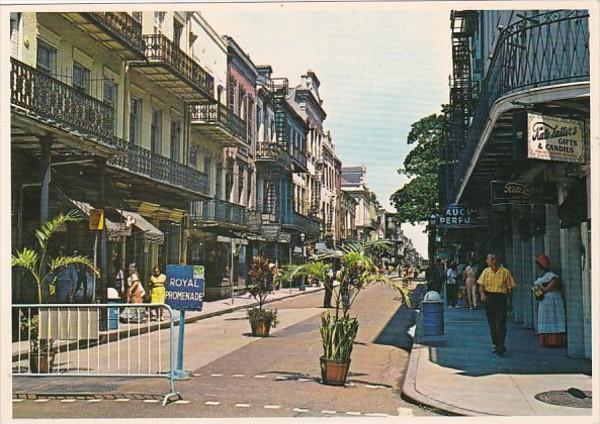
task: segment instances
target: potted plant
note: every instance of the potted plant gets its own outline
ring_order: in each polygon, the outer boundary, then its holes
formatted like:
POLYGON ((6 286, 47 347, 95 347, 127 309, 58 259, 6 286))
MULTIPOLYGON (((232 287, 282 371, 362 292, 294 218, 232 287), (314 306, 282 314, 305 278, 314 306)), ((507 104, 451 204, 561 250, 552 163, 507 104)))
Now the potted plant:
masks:
POLYGON ((273 282, 275 271, 275 266, 263 257, 254 257, 249 272, 250 282, 247 286, 249 292, 258 303, 258 306, 252 308, 247 311, 247 315, 251 326, 252 336, 259 337, 268 337, 271 327, 275 327, 277 323, 277 310, 267 310, 263 308, 266 299, 273 290, 273 282))
MULTIPOLYGON (((65 214, 60 214, 42 225, 35 233, 38 244, 37 249, 25 248, 11 256, 11 265, 22 269, 33 278, 36 286, 38 304, 42 305, 48 303, 48 297, 54 293, 57 276, 57 272, 65 267, 81 264, 87 267, 98 275, 99 274, 89 259, 83 256, 48 256, 48 244, 58 229, 69 223, 82 220, 77 211, 73 210, 65 214)), ((26 316, 22 316, 19 322, 19 329, 28 335, 30 343, 29 359, 31 371, 37 373, 46 373, 51 372, 54 356, 57 350, 52 339, 48 338, 42 338, 39 331, 40 323, 39 311, 32 310, 26 316)))

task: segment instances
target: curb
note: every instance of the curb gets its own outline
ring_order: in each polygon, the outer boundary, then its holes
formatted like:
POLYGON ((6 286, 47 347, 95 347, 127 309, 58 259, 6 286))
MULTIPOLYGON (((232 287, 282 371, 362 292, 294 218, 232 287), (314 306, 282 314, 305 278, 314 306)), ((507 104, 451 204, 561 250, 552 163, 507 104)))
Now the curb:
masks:
MULTIPOLYGON (((146 327, 138 327, 134 329, 123 329, 112 333, 100 335, 99 342, 91 347, 102 345, 112 341, 121 340, 161 329, 165 329, 170 327, 170 322, 158 323, 154 326, 146 327)), ((190 323, 206 319, 244 309, 248 309, 258 305, 258 301, 244 305, 234 306, 224 309, 196 316, 186 318, 184 323, 190 323)), ((304 291, 285 295, 276 299, 267 300, 264 305, 279 301, 288 299, 312 293, 316 293, 324 290, 324 286, 308 291, 304 291)), ((28 360, 29 356, 29 349, 24 352, 12 353, 12 362, 19 362, 23 360, 28 360)), ((60 352, 78 348, 78 341, 60 346, 60 352)), ((179 320, 178 318, 173 320, 176 328, 179 324, 179 320)))
MULTIPOLYGON (((427 349, 428 346, 419 344, 415 341, 412 346, 404 381, 402 387, 402 396, 413 403, 433 409, 446 415, 474 417, 475 416, 498 416, 493 414, 461 408, 456 406, 439 400, 420 392, 417 387, 418 369, 421 354, 422 350, 427 349)), ((420 335, 421 312, 416 320, 415 339, 420 335)))

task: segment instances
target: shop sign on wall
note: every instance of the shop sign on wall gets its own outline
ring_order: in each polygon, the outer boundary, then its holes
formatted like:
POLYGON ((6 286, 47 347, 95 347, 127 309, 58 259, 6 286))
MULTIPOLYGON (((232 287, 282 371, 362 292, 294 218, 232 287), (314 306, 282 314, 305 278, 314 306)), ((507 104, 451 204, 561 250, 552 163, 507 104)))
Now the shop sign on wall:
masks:
POLYGON ((533 183, 527 184, 514 182, 500 181, 492 181, 490 185, 491 187, 491 201, 492 205, 512 204, 548 204, 555 203, 556 199, 555 192, 555 188, 553 184, 548 182, 533 183))
POLYGON ((439 218, 439 225, 444 228, 450 228, 454 229, 461 228, 470 228, 482 225, 481 218, 478 210, 455 204, 449 204, 439 218))
POLYGON ((584 122, 570 119, 556 117, 529 112, 528 115, 528 129, 527 133, 528 141, 528 158, 555 161, 579 163, 585 163, 584 122))

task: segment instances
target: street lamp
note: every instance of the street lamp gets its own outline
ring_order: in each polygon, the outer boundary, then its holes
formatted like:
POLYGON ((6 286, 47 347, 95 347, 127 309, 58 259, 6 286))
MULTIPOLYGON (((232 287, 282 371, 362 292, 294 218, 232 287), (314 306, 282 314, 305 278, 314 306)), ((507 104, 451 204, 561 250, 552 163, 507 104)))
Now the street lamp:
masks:
MULTIPOLYGON (((300 240, 302 249, 302 255, 301 264, 304 265, 306 261, 306 246, 305 248, 306 234, 301 232, 299 236, 300 240)), ((304 291, 305 289, 304 276, 302 276, 300 282, 299 291, 304 291)))
POLYGON ((436 250, 436 242, 437 240, 436 233, 438 218, 438 214, 432 213, 429 218, 429 225, 430 247, 430 267, 433 263, 435 258, 436 250))

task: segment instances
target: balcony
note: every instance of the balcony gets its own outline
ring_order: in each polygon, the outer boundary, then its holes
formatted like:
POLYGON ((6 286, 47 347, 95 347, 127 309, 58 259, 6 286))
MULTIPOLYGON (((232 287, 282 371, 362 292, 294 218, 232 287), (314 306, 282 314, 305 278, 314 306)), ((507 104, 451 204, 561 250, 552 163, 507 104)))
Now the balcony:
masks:
POLYGON ((130 14, 123 12, 89 12, 87 13, 64 13, 65 18, 72 22, 82 30, 90 34, 90 36, 103 45, 112 52, 116 52, 126 59, 144 59, 144 42, 142 36, 142 24, 135 19, 130 14))
POLYGON ((168 38, 162 34, 143 34, 145 61, 139 61, 131 62, 131 66, 135 67, 145 74, 148 78, 174 96, 188 103, 195 104, 207 104, 216 102, 213 97, 214 89, 214 78, 168 38))
POLYGON ((107 162, 109 166, 121 169, 141 176, 148 177, 155 181, 167 184, 176 188, 183 189, 201 195, 207 195, 209 189, 208 176, 204 173, 161 155, 154 153, 147 149, 133 145, 129 145, 125 154, 112 158, 107 162))
MULTIPOLYGON (((11 106, 16 115, 24 119, 33 119, 45 127, 50 127, 56 132, 66 133, 77 138, 77 144, 81 143, 80 138, 91 141, 95 146, 113 153, 115 149, 120 150, 124 149, 124 142, 113 135, 113 121, 114 113, 113 108, 101 101, 11 57, 11 71, 10 75, 11 93, 11 106)), ((17 122, 13 119, 13 127, 18 126, 17 122)))
POLYGON ((316 219, 305 216, 294 212, 291 216, 287 215, 283 217, 283 223, 284 227, 292 227, 296 230, 305 233, 309 235, 316 236, 320 233, 320 221, 316 219))
POLYGON ((203 135, 219 142, 228 147, 247 147, 246 141, 247 127, 244 121, 221 104, 199 105, 190 107, 192 129, 203 135))
MULTIPOLYGON (((589 81, 590 75, 588 11, 583 10, 559 10, 538 15, 516 22, 505 29, 499 36, 486 76, 481 82, 478 103, 466 137, 465 146, 459 157, 453 185, 453 198, 459 193, 467 176, 467 172, 474 160, 474 155, 488 121, 490 112, 497 101, 507 95, 542 87, 549 87, 563 84, 589 81)), ((494 164, 503 159, 495 158, 494 164)), ((508 152, 512 156, 512 148, 508 152)))
POLYGON ((274 166, 278 166, 282 168, 291 170, 292 164, 292 158, 284 148, 277 143, 259 142, 257 148, 256 157, 256 161, 266 164, 271 164, 274 166))
POLYGON ((196 224, 206 224, 215 223, 226 224, 232 226, 245 226, 247 222, 247 209, 243 206, 217 199, 209 199, 211 200, 199 201, 190 203, 190 219, 196 224))

